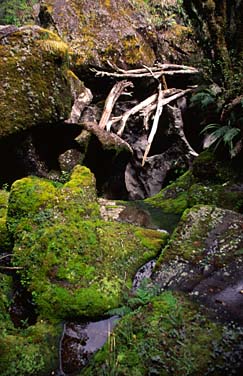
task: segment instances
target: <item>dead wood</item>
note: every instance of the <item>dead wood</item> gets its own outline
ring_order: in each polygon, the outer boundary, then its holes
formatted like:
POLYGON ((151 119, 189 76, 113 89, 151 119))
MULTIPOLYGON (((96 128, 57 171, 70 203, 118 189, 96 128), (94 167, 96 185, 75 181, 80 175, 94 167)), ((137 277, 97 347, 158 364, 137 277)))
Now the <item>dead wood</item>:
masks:
POLYGON ((114 85, 106 99, 104 109, 99 123, 99 127, 103 129, 105 129, 106 128, 110 117, 114 106, 118 98, 123 94, 128 94, 128 93, 123 91, 129 87, 133 87, 133 83, 129 81, 124 80, 119 82, 118 82, 114 85))
POLYGON ((149 135, 148 141, 144 154, 142 162, 142 166, 144 166, 148 153, 149 153, 152 142, 157 130, 160 117, 162 113, 163 109, 163 92, 161 82, 158 87, 158 93, 157 106, 154 118, 153 123, 150 134, 149 135))
MULTIPOLYGON (((132 108, 124 113, 119 119, 121 124, 119 129, 117 133, 120 137, 121 136, 125 128, 127 121, 130 116, 135 114, 138 112, 143 111, 144 116, 151 116, 152 112, 157 109, 158 95, 159 94, 153 94, 153 95, 149 97, 132 108)), ((191 87, 188 89, 183 90, 177 89, 169 89, 162 91, 163 93, 163 98, 161 101, 161 105, 166 105, 171 102, 183 96, 187 93, 192 91, 191 87), (173 93, 175 95, 170 95, 173 93)), ((117 121, 117 118, 114 119, 117 121)))
POLYGON ((96 69, 91 69, 96 75, 102 77, 107 76, 121 78, 136 78, 149 77, 153 76, 155 79, 159 79, 163 75, 186 74, 196 74, 200 72, 196 68, 189 66, 173 64, 159 64, 155 66, 151 67, 144 66, 143 68, 134 69, 130 70, 124 70, 110 63, 109 65, 115 70, 113 72, 103 71, 99 71, 96 69))

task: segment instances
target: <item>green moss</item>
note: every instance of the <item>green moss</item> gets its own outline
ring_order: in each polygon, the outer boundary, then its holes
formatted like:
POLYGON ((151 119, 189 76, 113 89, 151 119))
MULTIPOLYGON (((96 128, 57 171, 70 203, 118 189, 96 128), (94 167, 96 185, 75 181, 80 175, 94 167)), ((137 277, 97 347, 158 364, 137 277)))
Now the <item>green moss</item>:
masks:
POLYGON ((180 177, 173 183, 162 190, 157 194, 152 197, 145 200, 144 201, 152 206, 160 207, 164 212, 168 213, 172 213, 181 214, 188 206, 188 199, 187 192, 193 180, 192 174, 189 171, 180 177))
POLYGON ((186 210, 183 214, 180 221, 169 242, 160 256, 157 266, 164 262, 177 259, 189 261, 193 264, 197 265, 199 264, 203 266, 208 265, 212 265, 217 269, 227 264, 234 259, 237 251, 241 249, 243 244, 242 227, 242 216, 235 212, 222 209, 211 206, 202 206, 198 205, 186 210), (216 250, 214 249, 216 243, 216 250))
POLYGON ((193 184, 188 191, 188 199, 189 207, 200 204, 211 205, 215 205, 224 208, 242 212, 243 208, 243 192, 236 190, 231 192, 231 187, 229 184, 229 189, 227 184, 223 186, 220 184, 213 185, 193 184))
POLYGON ((174 182, 163 189, 157 194, 152 197, 145 200, 144 201, 152 206, 159 208, 166 213, 173 213, 182 214, 185 209, 198 205, 215 205, 222 208, 234 210, 239 212, 243 212, 243 192, 239 189, 238 185, 242 180, 242 175, 238 165, 234 165, 229 161, 224 162, 217 160, 211 152, 207 151, 200 154, 193 163, 192 169, 188 171, 174 182))
POLYGON ((138 268, 158 254, 167 237, 164 233, 153 230, 143 229, 128 224, 115 222, 105 222, 100 219, 99 207, 96 194, 94 176, 86 167, 76 166, 69 182, 56 187, 49 181, 33 177, 25 178, 15 182, 12 187, 10 194, 8 216, 8 225, 15 239, 13 261, 15 265, 24 268, 20 272, 22 282, 32 293, 35 302, 41 315, 52 319, 73 316, 96 316, 118 306, 123 299, 125 294, 132 284, 132 279, 138 268))
POLYGON ((242 334, 236 331, 234 339, 230 337, 231 330, 207 319, 194 304, 181 295, 170 292, 166 292, 157 297, 144 307, 122 318, 102 350, 98 351, 91 363, 81 374, 86 376, 113 375, 166 375, 204 375, 215 367, 217 375, 217 366, 219 371, 227 367, 224 357, 240 339, 242 334))
POLYGON ((1 190, 0 191, 0 253, 2 252, 9 251, 11 248, 11 241, 9 232, 6 225, 6 220, 8 204, 9 193, 7 191, 1 190))
POLYGON ((61 330, 61 326, 56 326, 52 325, 46 321, 41 321, 32 326, 31 326, 24 330, 17 329, 13 329, 10 331, 3 332, 0 341, 0 372, 2 376, 30 376, 28 375, 43 376, 49 374, 58 367, 58 341, 61 330))
POLYGON ((61 326, 57 324, 53 325, 46 321, 41 320, 25 329, 15 328, 10 318, 9 309, 13 292, 12 288, 13 284, 12 277, 0 273, 0 328, 1 332, 0 345, 0 374, 3 376, 27 376, 32 375, 45 376, 58 367, 58 342, 61 332, 61 326))

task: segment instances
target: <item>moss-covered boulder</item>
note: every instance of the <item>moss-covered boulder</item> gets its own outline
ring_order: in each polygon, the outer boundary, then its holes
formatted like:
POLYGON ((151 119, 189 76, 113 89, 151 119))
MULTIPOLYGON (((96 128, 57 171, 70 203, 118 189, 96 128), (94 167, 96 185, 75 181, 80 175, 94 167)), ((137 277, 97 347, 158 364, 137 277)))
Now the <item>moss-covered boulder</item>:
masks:
POLYGON ((9 251, 11 247, 11 244, 10 235, 6 225, 6 220, 8 204, 8 200, 9 194, 8 192, 4 190, 0 190, 0 253, 7 251, 9 251))
POLYGON ((241 359, 241 349, 243 338, 243 329, 233 329, 210 321, 199 308, 182 295, 177 293, 166 292, 161 295, 152 299, 147 305, 122 318, 111 335, 107 344, 97 353, 89 366, 81 374, 87 376, 113 375, 132 375, 136 376, 155 375, 179 375, 183 376, 190 375, 228 375, 239 374, 242 369, 241 359))
POLYGON ((149 14, 146 8, 144 1, 140 0, 133 1, 121 0, 109 0, 105 1, 89 0, 81 1, 73 0, 68 2, 60 0, 45 0, 41 2, 40 20, 42 25, 57 31, 62 38, 69 43, 76 57, 75 62, 76 66, 80 66, 91 64, 101 66, 107 63, 107 59, 122 66, 142 64, 152 65, 155 60, 155 55, 149 39, 153 38, 152 26, 148 22, 149 14))
POLYGON ((50 31, 41 28, 37 26, 27 26, 18 28, 11 26, 1 27, 0 41, 0 137, 15 133, 29 128, 38 125, 57 123, 68 118, 72 108, 73 98, 85 90, 83 85, 74 74, 71 73, 68 68, 68 47, 57 35, 50 31), (72 84, 75 80, 76 84, 72 84), (75 94, 73 92, 75 86, 75 94))
POLYGON ((10 194, 8 216, 8 225, 14 237, 14 265, 24 268, 20 272, 22 281, 32 294, 40 314, 45 317, 52 318, 61 318, 71 316, 98 316, 110 309, 119 306, 125 294, 132 285, 132 279, 139 267, 158 254, 168 235, 157 231, 140 228, 129 224, 114 222, 105 222, 100 219, 99 206, 97 202, 94 177, 86 167, 77 166, 73 171, 70 181, 63 185, 54 186, 52 182, 33 177, 29 177, 15 182, 12 187, 10 194))
POLYGON ((54 325, 45 320, 40 320, 35 324, 24 329, 14 327, 9 314, 9 307, 11 302, 12 288, 12 277, 0 273, 0 328, 1 332, 0 345, 0 374, 3 376, 26 376, 30 375, 45 376, 55 370, 58 366, 58 342, 61 332, 61 325, 54 325))
POLYGON ((243 217, 241 214, 212 206, 196 206, 191 209, 188 209, 184 212, 180 222, 173 234, 168 244, 163 251, 156 266, 156 272, 154 276, 154 281, 164 288, 167 287, 187 292, 193 297, 208 306, 214 315, 214 312, 223 319, 228 319, 237 321, 243 324, 242 297, 243 249, 243 217))
POLYGON ((219 159, 210 151, 204 151, 194 161, 191 169, 181 176, 174 182, 163 189, 157 194, 143 201, 162 210, 166 213, 175 213, 182 214, 185 209, 198 205, 214 205, 219 207, 236 211, 242 213, 243 211, 243 176, 241 167, 238 161, 223 161, 219 159))

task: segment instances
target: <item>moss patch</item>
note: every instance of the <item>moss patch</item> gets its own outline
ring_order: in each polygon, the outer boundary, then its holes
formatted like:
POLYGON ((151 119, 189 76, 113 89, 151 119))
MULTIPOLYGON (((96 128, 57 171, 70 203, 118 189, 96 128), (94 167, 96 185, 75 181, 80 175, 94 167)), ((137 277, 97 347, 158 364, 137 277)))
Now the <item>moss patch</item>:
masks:
POLYGON ((8 191, 0 190, 0 253, 2 252, 9 251, 11 248, 11 244, 10 235, 8 230, 6 226, 6 220, 8 204, 8 199, 9 195, 8 191))
POLYGON ((61 325, 54 325, 45 320, 38 321, 36 324, 25 329, 19 329, 14 327, 9 315, 8 309, 11 301, 12 287, 12 277, 0 274, 0 328, 1 332, 0 345, 0 372, 2 376, 22 376, 33 375, 44 376, 51 373, 58 365, 58 355, 57 346, 59 337, 61 333, 61 325))
POLYGON ((8 225, 15 239, 13 260, 14 265, 24 267, 20 272, 22 281, 32 293, 34 299, 39 311, 43 317, 54 318, 62 318, 70 316, 98 316, 110 309, 117 307, 132 284, 132 279, 139 267, 157 255, 167 239, 167 235, 154 230, 142 229, 129 224, 114 222, 105 222, 100 219, 99 206, 97 202, 94 177, 86 167, 76 166, 68 183, 55 186, 49 181, 33 177, 29 177, 15 182, 12 187, 10 195, 8 215, 8 225))
MULTIPOLYGON (((242 331, 233 333, 231 329, 214 323, 205 317, 196 306, 180 294, 166 292, 152 300, 149 304, 122 318, 111 335, 107 344, 95 356, 91 364, 82 374, 83 375, 135 375, 139 376, 146 375, 201 375, 212 374, 217 375, 225 373, 230 364, 235 369, 236 360, 232 355, 237 347, 237 342, 242 342, 242 331)), ((240 354, 240 345, 237 353, 240 354)))

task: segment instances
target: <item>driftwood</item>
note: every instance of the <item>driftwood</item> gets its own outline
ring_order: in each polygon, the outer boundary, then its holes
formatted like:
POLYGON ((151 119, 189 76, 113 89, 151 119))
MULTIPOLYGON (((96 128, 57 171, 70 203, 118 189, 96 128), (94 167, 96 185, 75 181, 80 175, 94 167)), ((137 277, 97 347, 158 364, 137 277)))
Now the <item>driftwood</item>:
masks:
MULTIPOLYGON (((166 75, 199 74, 197 69, 189 66, 173 64, 158 64, 152 67, 144 66, 142 68, 127 70, 122 69, 108 62, 109 66, 114 70, 111 72, 105 71, 91 70, 98 76, 107 76, 117 78, 128 78, 133 79, 138 78, 149 77, 158 81, 158 92, 145 99, 119 116, 112 116, 112 112, 118 98, 123 94, 131 94, 124 91, 129 87, 133 87, 133 82, 125 80, 118 81, 111 90, 106 100, 101 118, 97 127, 110 131, 112 126, 118 123, 118 127, 117 136, 122 137, 125 128, 128 121, 129 117, 138 113, 143 117, 143 125, 145 130, 149 131, 149 122, 153 115, 154 117, 147 143, 142 160, 142 166, 144 166, 146 159, 148 155, 154 138, 158 128, 159 120, 163 110, 163 107, 192 91, 196 86, 185 89, 185 90, 173 88, 168 89, 165 77, 166 75)), ((183 124, 182 119, 176 111, 176 107, 171 107, 170 111, 175 122, 174 126, 177 128, 177 132, 191 155, 198 155, 191 147, 186 139, 183 129, 183 124)))
POLYGON ((121 69, 114 65, 110 63, 109 65, 116 71, 111 72, 105 71, 100 71, 94 68, 90 69, 98 76, 104 77, 105 76, 120 78, 136 78, 151 77, 151 72, 153 72, 153 78, 159 79, 163 75, 187 74, 198 74, 199 71, 196 68, 188 66, 173 64, 158 64, 153 67, 149 67, 145 66, 142 68, 129 70, 125 70, 121 69))
POLYGON ((112 112, 114 106, 118 98, 123 94, 128 94, 128 93, 123 91, 129 87, 133 87, 133 83, 129 81, 124 80, 119 82, 118 82, 114 85, 109 94, 105 102, 104 110, 99 123, 99 127, 103 129, 107 128, 106 127, 112 112))
POLYGON ((148 143, 145 150, 142 162, 142 166, 144 166, 145 161, 149 152, 152 142, 157 130, 160 117, 162 113, 163 107, 163 95, 162 86, 160 83, 158 89, 159 92, 158 93, 157 106, 154 118, 153 123, 150 134, 149 133, 148 143))

